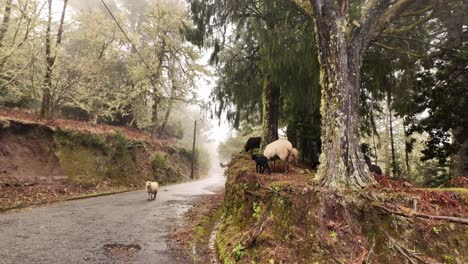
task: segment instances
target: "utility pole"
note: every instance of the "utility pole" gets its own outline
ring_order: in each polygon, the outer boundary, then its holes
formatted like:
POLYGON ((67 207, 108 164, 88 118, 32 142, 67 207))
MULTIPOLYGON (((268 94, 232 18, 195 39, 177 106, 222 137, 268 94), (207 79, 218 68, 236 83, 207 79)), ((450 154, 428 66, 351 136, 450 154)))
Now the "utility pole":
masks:
POLYGON ((193 139, 192 156, 191 173, 191 178, 194 179, 194 172, 195 156, 195 152, 196 136, 196 131, 197 121, 194 121, 194 128, 193 139))

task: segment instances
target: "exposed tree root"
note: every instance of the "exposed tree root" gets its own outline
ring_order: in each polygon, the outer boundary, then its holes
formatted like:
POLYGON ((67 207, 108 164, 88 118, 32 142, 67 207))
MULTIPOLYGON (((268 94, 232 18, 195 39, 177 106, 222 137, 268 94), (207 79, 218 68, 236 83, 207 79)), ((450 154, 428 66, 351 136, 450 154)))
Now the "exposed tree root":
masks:
POLYGON ((266 223, 269 222, 268 220, 264 220, 260 227, 250 234, 250 235, 246 240, 244 243, 246 248, 250 248, 256 241, 256 240, 260 235, 263 231, 266 223))
POLYGON ((440 220, 444 220, 452 222, 464 224, 468 225, 468 219, 455 217, 443 216, 430 215, 418 213, 408 214, 401 212, 394 211, 380 205, 374 205, 377 207, 387 212, 398 215, 410 218, 412 217, 416 217, 430 219, 440 220))
POLYGON ((368 264, 372 263, 370 261, 370 257, 374 252, 375 242, 375 238, 373 238, 372 243, 368 252, 365 263, 368 264))
POLYGON ((426 264, 429 263, 418 256, 416 254, 399 243, 393 238, 381 227, 380 226, 381 231, 387 236, 389 243, 389 247, 393 247, 405 257, 409 262, 413 264, 424 263, 426 264))

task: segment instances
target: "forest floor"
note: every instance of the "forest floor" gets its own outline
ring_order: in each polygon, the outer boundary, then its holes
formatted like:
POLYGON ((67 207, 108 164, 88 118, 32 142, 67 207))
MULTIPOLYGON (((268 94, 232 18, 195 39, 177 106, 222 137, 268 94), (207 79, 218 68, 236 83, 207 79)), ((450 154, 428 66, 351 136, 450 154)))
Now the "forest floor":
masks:
MULTIPOLYGON (((388 214, 410 219, 418 219, 418 227, 416 232, 424 232, 424 239, 441 239, 440 233, 450 232, 436 217, 442 217, 444 221, 468 221, 468 189, 462 187, 441 189, 435 188, 415 188, 411 183, 400 180, 395 180, 388 177, 375 175, 378 185, 363 190, 360 194, 364 200, 375 200, 375 210, 385 210, 388 214)), ((291 166, 289 174, 284 174, 281 162, 273 169, 271 175, 254 173, 255 164, 246 157, 240 157, 242 161, 231 164, 229 170, 234 171, 242 171, 236 182, 243 186, 241 190, 232 190, 236 197, 243 197, 238 213, 245 212, 244 217, 251 218, 255 211, 251 204, 252 199, 261 203, 262 207, 267 204, 274 207, 270 199, 273 192, 287 200, 298 215, 308 215, 302 199, 311 191, 329 193, 326 189, 322 190, 312 181, 315 173, 300 167, 291 166), (249 186, 255 186, 256 191, 251 191, 249 186)), ((196 263, 217 263, 217 258, 213 251, 213 233, 217 227, 219 222, 231 216, 223 215, 223 210, 236 210, 223 208, 224 191, 211 195, 207 195, 197 200, 193 208, 188 211, 185 216, 185 227, 173 236, 193 257, 196 263)), ((278 241, 273 238, 274 228, 256 224, 248 224, 236 234, 223 234, 217 238, 217 242, 227 239, 227 248, 223 250, 233 259, 244 254, 257 254, 253 252, 263 252, 260 257, 243 258, 239 263, 249 263, 254 260, 269 261, 269 255, 275 260, 290 261, 301 263, 310 263, 301 259, 290 259, 291 254, 299 254, 299 249, 293 247, 298 243, 288 243, 283 240, 278 241), (259 241, 253 242, 249 240, 257 235, 259 241), (249 244, 253 247, 252 251, 247 251, 249 244), (264 247, 269 249, 260 249, 264 247)), ((367 251, 360 246, 352 249, 340 250, 341 243, 336 244, 332 233, 339 237, 341 242, 365 239, 357 237, 355 233, 347 231, 349 227, 340 222, 328 220, 333 215, 324 215, 322 220, 326 223, 326 232, 317 231, 315 235, 319 241, 327 241, 325 246, 329 252, 342 252, 334 256, 336 261, 347 254, 351 254, 352 263, 362 263, 363 259, 372 253, 367 251)), ((304 237, 307 241, 308 226, 290 226, 290 230, 295 230, 293 236, 298 241, 304 237)), ((266 221, 272 221, 267 213, 266 220, 260 216, 260 223, 266 221)), ((466 183, 466 177, 461 177, 456 180, 461 183, 466 183)), ((235 203, 224 201, 226 206, 234 206, 235 203)), ((464 244, 466 237, 459 242, 464 244)), ((467 253, 460 252, 465 258, 467 253)), ((234 184, 230 188, 236 188, 234 184)), ((277 214, 270 211, 272 215, 277 214)), ((228 179, 228 183, 233 180, 228 179)))

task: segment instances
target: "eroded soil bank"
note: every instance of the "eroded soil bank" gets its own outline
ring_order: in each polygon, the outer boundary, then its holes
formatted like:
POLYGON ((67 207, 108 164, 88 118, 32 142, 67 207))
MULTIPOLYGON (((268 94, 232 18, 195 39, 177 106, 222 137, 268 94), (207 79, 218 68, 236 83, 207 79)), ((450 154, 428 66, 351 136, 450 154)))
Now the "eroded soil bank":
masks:
POLYGON ((64 122, 49 122, 9 116, 0 113, 0 211, 60 200, 85 194, 96 194, 104 192, 115 192, 141 188, 146 180, 155 180, 163 184, 179 182, 190 180, 190 170, 191 152, 177 145, 169 139, 162 140, 151 138, 142 133, 124 128, 106 126, 94 127, 82 122, 65 120, 64 122))
MULTIPOLYGON (((297 168, 287 175, 276 173, 265 175, 255 173, 255 167, 247 154, 240 154, 232 160, 226 173, 227 179, 225 196, 220 215, 220 224, 216 239, 216 246, 221 263, 462 263, 468 263, 468 198, 466 189, 446 190, 417 189, 405 184, 397 188, 374 187, 357 192, 334 192, 317 186, 313 179, 314 174, 297 168)), ((209 222, 213 214, 206 214, 209 222)))

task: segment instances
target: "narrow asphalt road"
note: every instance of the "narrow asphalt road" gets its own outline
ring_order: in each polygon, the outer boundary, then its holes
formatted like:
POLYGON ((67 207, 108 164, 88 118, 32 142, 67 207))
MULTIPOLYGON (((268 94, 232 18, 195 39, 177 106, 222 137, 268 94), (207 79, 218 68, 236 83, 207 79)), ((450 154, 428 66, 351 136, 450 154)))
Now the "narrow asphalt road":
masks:
POLYGON ((143 190, 94 198, 64 202, 0 215, 0 263, 64 263, 68 264, 75 263, 190 263, 187 257, 174 250, 168 235, 181 226, 183 213, 190 208, 190 204, 197 196, 208 193, 224 185, 224 177, 219 172, 217 176, 198 181, 174 185, 161 188, 155 201, 147 201, 147 195, 143 190))

